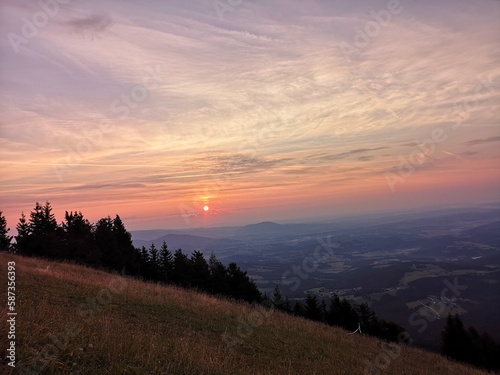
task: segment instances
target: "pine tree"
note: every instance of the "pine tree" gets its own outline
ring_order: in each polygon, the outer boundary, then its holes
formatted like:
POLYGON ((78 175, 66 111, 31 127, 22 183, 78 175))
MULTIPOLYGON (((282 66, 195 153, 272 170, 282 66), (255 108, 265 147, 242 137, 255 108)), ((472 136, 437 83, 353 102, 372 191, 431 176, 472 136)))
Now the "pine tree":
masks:
POLYGON ((35 208, 30 214, 29 226, 30 230, 29 236, 31 236, 29 253, 40 256, 44 256, 54 258, 62 258, 64 255, 64 250, 62 240, 62 234, 54 215, 50 203, 47 201, 43 206, 36 202, 35 208))
POLYGON ((304 307, 300 301, 296 301, 293 308, 293 313, 294 315, 303 317, 304 315, 304 307))
POLYGON ((135 253, 131 234, 126 229, 119 215, 117 215, 113 221, 113 230, 117 248, 120 258, 119 266, 119 270, 128 274, 133 275, 138 274, 138 268, 137 261, 135 257, 135 253))
POLYGON ((355 310, 349 302, 349 301, 344 298, 340 303, 340 308, 341 326, 348 330, 354 330, 358 327, 359 321, 357 312, 355 310))
POLYGON ((379 328, 378 319, 373 311, 366 302, 360 304, 357 308, 358 316, 362 331, 364 333, 375 336, 379 336, 381 333, 379 328))
POLYGON ((314 294, 309 293, 306 295, 305 302, 305 307, 304 316, 309 319, 316 321, 322 321, 322 314, 320 305, 317 298, 314 294))
POLYGON ((490 369, 500 369, 500 345, 494 341, 486 334, 480 335, 475 329, 471 327, 467 330, 464 326, 458 314, 453 315, 448 315, 445 328, 441 334, 442 340, 442 353, 447 356, 460 361, 470 363, 476 366, 484 367, 490 369))
POLYGON ((63 236, 66 258, 75 260, 79 262, 92 265, 96 265, 100 264, 100 254, 95 242, 94 235, 94 227, 88 220, 84 218, 82 212, 69 212, 65 211, 65 220, 62 224, 63 236))
POLYGON ((161 275, 161 267, 159 257, 159 253, 154 244, 155 243, 152 243, 149 249, 150 259, 149 258, 150 272, 148 278, 155 281, 160 281, 161 275))
POLYGON ((172 274, 172 278, 173 282, 179 285, 184 286, 190 286, 191 272, 191 264, 187 256, 183 253, 181 249, 179 249, 174 252, 174 268, 172 274))
POLYGON ((5 217, 3 215, 1 210, 0 213, 0 251, 9 251, 11 248, 11 243, 12 237, 7 235, 10 229, 11 228, 7 228, 7 222, 5 217))
POLYGON ((173 268, 173 256, 171 252, 169 250, 167 245, 165 241, 164 240, 160 250, 159 256, 160 260, 160 268, 162 277, 161 277, 163 281, 168 282, 170 281, 171 272, 173 268))
POLYGON ((101 255, 102 265, 107 268, 120 271, 122 266, 121 256, 114 233, 113 220, 109 216, 99 220, 96 225, 95 232, 95 241, 101 255))
POLYGON ((290 305, 288 299, 284 296, 283 295, 278 285, 276 284, 271 297, 271 301, 273 306, 278 310, 283 311, 288 313, 291 312, 290 305))
POLYGON ((147 277, 150 273, 150 256, 148 250, 143 245, 141 249, 137 249, 136 253, 138 254, 139 271, 139 275, 144 278, 148 278, 147 277))
POLYGON ((191 281, 193 286, 202 290, 208 290, 208 284, 210 277, 210 273, 209 266, 203 255, 200 251, 194 251, 191 256, 190 260, 192 267, 192 277, 191 281))
POLYGON ((229 280, 226 267, 217 259, 216 255, 212 252, 209 258, 208 262, 210 275, 209 282, 208 291, 213 294, 220 295, 229 295, 229 280))
POLYGON ((465 329, 461 320, 458 314, 453 315, 449 314, 447 318, 446 325, 441 335, 442 339, 442 351, 444 355, 462 361, 468 361, 470 355, 471 343, 470 337, 465 329))
POLYGON ((25 255, 32 255, 33 250, 32 248, 32 244, 31 229, 26 219, 24 212, 22 212, 21 217, 17 225, 16 224, 16 229, 18 233, 15 237, 16 243, 14 247, 17 253, 25 255))
POLYGON ((331 325, 340 326, 344 325, 343 324, 341 313, 341 302, 339 296, 336 294, 334 294, 330 302, 330 306, 328 312, 327 310, 326 318, 326 322, 331 325))
POLYGON ((254 282, 247 276, 247 272, 243 271, 233 262, 228 265, 227 271, 229 288, 229 295, 235 299, 244 300, 248 302, 260 302, 262 296, 259 291, 254 282))

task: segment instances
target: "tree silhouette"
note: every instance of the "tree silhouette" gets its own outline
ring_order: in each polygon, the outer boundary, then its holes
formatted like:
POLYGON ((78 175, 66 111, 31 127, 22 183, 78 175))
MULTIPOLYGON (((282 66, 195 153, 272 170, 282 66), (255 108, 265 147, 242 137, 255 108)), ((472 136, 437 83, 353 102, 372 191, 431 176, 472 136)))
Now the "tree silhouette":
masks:
POLYGON ((155 243, 152 243, 149 249, 149 255, 150 253, 149 262, 149 273, 148 278, 155 281, 160 281, 162 275, 160 262, 159 253, 154 244, 155 243))
POLYGON ((218 295, 229 295, 229 281, 227 275, 227 270, 225 266, 217 259, 216 255, 212 252, 209 258, 208 264, 210 273, 208 290, 212 293, 218 295))
POLYGON ((339 296, 336 294, 334 294, 330 302, 330 306, 328 311, 327 311, 325 319, 327 323, 331 325, 342 326, 343 323, 341 313, 341 302, 339 296))
POLYGON ((449 314, 447 318, 446 325, 441 335, 442 341, 442 353, 447 356, 456 360, 470 363, 477 366, 489 369, 500 369, 500 345, 492 340, 490 336, 486 334, 480 335, 475 329, 471 327, 467 330, 464 326, 458 314, 453 315, 449 314))
POLYGON ((316 296, 317 295, 311 294, 313 293, 308 293, 306 296, 305 301, 304 316, 308 319, 317 321, 321 321, 323 320, 323 316, 320 304, 316 296))
POLYGON ((2 211, 0 211, 0 251, 9 251, 11 248, 11 243, 12 237, 8 236, 9 228, 7 228, 7 223, 6 219, 3 215, 2 211))
POLYGON ((210 274, 209 266, 203 255, 200 251, 194 251, 191 256, 192 272, 191 282, 193 286, 198 288, 202 290, 208 290, 208 285, 210 274))
POLYGON ((101 255, 102 265, 107 268, 120 271, 122 266, 123 266, 119 249, 114 233, 113 220, 109 216, 99 220, 96 225, 95 232, 95 241, 101 255))
POLYGON ((186 255, 181 251, 183 250, 179 249, 174 252, 174 257, 173 282, 182 286, 191 286, 190 280, 191 272, 191 263, 186 255))
POLYGON ((160 249, 159 258, 160 263, 161 279, 162 281, 169 282, 170 280, 171 274, 173 267, 173 256, 171 252, 169 250, 167 245, 165 241, 163 241, 163 243, 160 249))
POLYGON ((229 295, 236 299, 244 300, 248 302, 259 302, 262 297, 258 289, 253 281, 247 276, 247 272, 244 272, 233 262, 228 265, 227 271, 229 288, 229 295))
POLYGON ((65 219, 62 224, 63 236, 63 242, 65 249, 64 253, 66 259, 71 259, 81 263, 85 263, 91 265, 96 265, 100 264, 100 253, 94 238, 94 227, 88 220, 84 218, 82 212, 69 212, 65 211, 65 219))
POLYGON ((291 312, 290 305, 288 299, 284 296, 283 295, 278 285, 275 285, 272 296, 271 297, 271 302, 276 309, 282 311, 287 312, 287 313, 291 312))
POLYGON ((447 316, 446 325, 441 335, 442 339, 442 351, 446 356, 463 361, 468 361, 470 358, 470 350, 472 346, 471 340, 458 314, 452 316, 451 314, 447 316))
POLYGON ((23 212, 16 227, 18 233, 15 237, 16 243, 14 247, 17 253, 25 255, 32 255, 32 246, 31 229, 26 219, 24 212, 23 212))
POLYGON ((39 256, 44 256, 52 258, 64 258, 61 231, 57 224, 55 216, 52 212, 52 207, 48 201, 42 206, 37 201, 34 210, 30 212, 29 231, 29 235, 31 238, 29 245, 28 254, 33 254, 39 256))
POLYGON ((357 306, 357 310, 359 318, 359 322, 361 326, 363 332, 371 335, 378 336, 382 333, 380 328, 378 319, 373 311, 366 302, 364 302, 357 306))

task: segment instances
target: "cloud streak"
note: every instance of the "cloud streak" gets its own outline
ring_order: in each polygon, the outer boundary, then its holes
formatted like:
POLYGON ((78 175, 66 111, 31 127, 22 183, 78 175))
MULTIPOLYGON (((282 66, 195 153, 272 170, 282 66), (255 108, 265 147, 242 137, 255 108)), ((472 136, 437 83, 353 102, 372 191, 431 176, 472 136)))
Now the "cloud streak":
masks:
MULTIPOLYGON (((456 174, 473 175, 478 188, 470 188, 468 200, 500 198, 493 193, 499 172, 493 167, 500 157, 493 145, 499 140, 495 122, 500 114, 500 49, 498 43, 500 8, 498 2, 482 1, 458 6, 453 2, 402 2, 403 8, 354 56, 348 59, 341 48, 344 43, 352 43, 357 32, 373 21, 372 11, 379 12, 387 8, 387 2, 292 1, 244 2, 220 19, 210 2, 149 1, 147 5, 126 1, 120 4, 93 0, 83 3, 69 3, 16 55, 5 37, 0 42, 0 88, 2 119, 0 125, 2 203, 10 221, 16 220, 20 210, 30 210, 32 201, 46 199, 90 211, 119 209, 137 220, 167 212, 170 226, 186 226, 178 207, 183 204, 196 211, 198 202, 208 198, 219 212, 232 212, 211 223, 192 222, 201 225, 255 221, 261 218, 288 218, 293 207, 301 204, 300 214, 311 216, 360 210, 368 205, 374 209, 403 208, 402 200, 417 205, 432 204, 432 199, 412 199, 413 189, 421 189, 420 198, 439 185, 442 198, 458 200, 446 192, 449 183, 435 172, 450 169, 456 174), (444 129, 448 138, 427 163, 405 182, 404 199, 389 194, 382 174, 397 165, 438 127, 444 129), (156 73, 154 84, 142 91, 143 82, 153 68, 156 73), (68 167, 60 180, 54 171, 54 167, 68 167), (103 123, 109 131, 98 133, 103 123), (464 123, 455 129, 457 118, 464 123)), ((21 31, 23 17, 29 18, 40 9, 34 2, 8 0, 2 4, 1 35, 21 31)), ((467 178, 456 183, 468 186, 467 178)))

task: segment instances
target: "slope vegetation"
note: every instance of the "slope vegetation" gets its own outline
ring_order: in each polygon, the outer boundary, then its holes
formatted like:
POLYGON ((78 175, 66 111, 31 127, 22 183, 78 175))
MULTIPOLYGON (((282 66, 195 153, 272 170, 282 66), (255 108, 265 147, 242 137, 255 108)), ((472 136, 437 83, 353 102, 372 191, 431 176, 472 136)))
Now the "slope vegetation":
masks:
MULTIPOLYGON (((237 303, 174 287, 147 283, 72 264, 61 263, 0 253, 0 267, 2 279, 6 280, 8 260, 16 263, 16 371, 11 373, 82 374, 352 374, 376 373, 399 374, 479 374, 483 372, 449 361, 441 356, 405 346, 384 344, 376 339, 356 334, 351 335, 343 330, 242 303, 237 303)), ((3 354, 7 352, 6 335, 2 334, 0 349, 3 354)), ((6 361, 2 359, 2 373, 10 371, 6 361)), ((2 312, 7 304, 2 296, 2 312)))

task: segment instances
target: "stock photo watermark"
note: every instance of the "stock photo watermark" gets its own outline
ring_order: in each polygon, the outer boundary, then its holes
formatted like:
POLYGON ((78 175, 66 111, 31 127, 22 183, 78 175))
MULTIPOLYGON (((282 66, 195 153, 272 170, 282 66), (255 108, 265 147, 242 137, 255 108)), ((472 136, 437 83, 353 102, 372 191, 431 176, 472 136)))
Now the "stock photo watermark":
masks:
POLYGON ((370 16, 370 20, 366 22, 363 28, 355 27, 355 34, 351 43, 344 42, 340 44, 340 48, 345 58, 350 61, 352 57, 358 55, 367 47, 372 43, 375 38, 379 36, 383 29, 391 24, 393 17, 394 16, 399 14, 405 9, 399 0, 388 0, 386 8, 378 11, 371 10, 369 16, 370 16))
MULTIPOLYGON (((428 328, 429 324, 439 319, 443 318, 447 310, 449 304, 455 305, 453 299, 459 297, 462 291, 466 290, 467 286, 459 284, 456 276, 451 283, 447 278, 443 282, 445 285, 437 299, 433 299, 427 304, 420 303, 422 306, 416 311, 412 313, 408 319, 408 323, 413 327, 420 326, 416 331, 420 334, 424 333, 428 328), (432 310, 435 314, 428 314, 427 310, 432 310)), ((401 345, 411 345, 414 341, 409 332, 405 331, 398 335, 397 343, 388 343, 384 342, 380 343, 382 351, 373 360, 365 359, 364 362, 365 365, 364 374, 380 374, 384 373, 393 361, 401 355, 401 345)))
MULTIPOLYGON (((423 164, 432 160, 432 156, 436 151, 439 145, 445 142, 449 139, 449 132, 442 127, 436 127, 430 133, 429 137, 422 141, 418 140, 414 141, 415 147, 406 157, 402 155, 398 155, 399 165, 384 173, 384 177, 388 187, 391 192, 396 192, 396 185, 405 182, 407 178, 414 174, 423 164)), ((487 78, 479 75, 478 82, 474 89, 474 96, 462 98, 443 114, 445 119, 454 122, 450 129, 454 131, 462 127, 465 121, 470 118, 470 112, 480 104, 481 96, 486 89, 489 94, 500 87, 500 83, 493 81, 493 77, 490 73, 487 78)))
POLYGON ((217 14, 220 20, 224 20, 224 14, 227 12, 234 12, 236 8, 240 6, 243 2, 243 0, 214 0, 212 4, 213 4, 213 7, 217 14))
MULTIPOLYGON (((288 286, 293 283, 291 290, 294 291, 298 289, 302 281, 309 279, 309 274, 316 271, 320 263, 326 262, 334 253, 333 249, 338 248, 338 244, 331 242, 331 235, 324 240, 320 237, 315 238, 319 244, 315 248, 312 256, 308 256, 304 258, 300 265, 295 264, 282 274, 281 283, 288 286)), ((238 317, 238 325, 234 334, 227 332, 222 333, 222 339, 229 349, 233 350, 235 345, 241 344, 244 340, 252 335, 258 327, 262 326, 266 320, 273 314, 276 309, 280 310, 280 307, 286 302, 282 296, 281 300, 270 300, 268 306, 253 304, 253 307, 245 317, 238 317)))
POLYGON ((7 319, 8 326, 7 337, 7 342, 8 346, 6 359, 8 359, 7 365, 13 368, 16 367, 16 319, 17 315, 16 306, 16 265, 14 261, 9 261, 7 264, 7 319))
POLYGON ((7 36, 11 46, 16 54, 20 52, 20 46, 27 45, 29 41, 37 37, 41 29, 43 29, 49 22, 52 18, 56 17, 60 10, 61 5, 65 5, 71 2, 71 0, 40 0, 37 2, 39 10, 33 13, 31 17, 21 17, 22 25, 20 29, 20 35, 10 31, 7 36))
MULTIPOLYGON (((65 144, 64 148, 67 152, 67 156, 59 160, 52 164, 53 170, 59 181, 63 181, 63 176, 68 173, 72 172, 74 168, 82 165, 84 161, 90 157, 95 149, 103 145, 105 135, 114 131, 113 127, 109 121, 101 121, 100 125, 96 128, 83 130, 81 134, 81 140, 73 147, 65 144)), ((150 91, 158 88, 163 81, 161 75, 160 68, 157 64, 155 67, 146 69, 146 74, 143 78, 140 84, 133 86, 128 92, 113 100, 110 106, 110 110, 113 114, 117 115, 119 120, 124 120, 128 118, 132 111, 137 109, 139 105, 145 101, 149 96, 150 91)))

